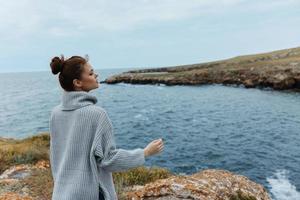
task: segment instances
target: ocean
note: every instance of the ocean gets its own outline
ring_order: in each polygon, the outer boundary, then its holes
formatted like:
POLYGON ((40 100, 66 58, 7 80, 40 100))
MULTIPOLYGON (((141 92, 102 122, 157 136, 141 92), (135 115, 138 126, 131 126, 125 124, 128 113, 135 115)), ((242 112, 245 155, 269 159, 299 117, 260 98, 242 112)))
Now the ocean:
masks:
MULTIPOLYGON (((191 174, 204 169, 223 169, 246 176, 252 180, 265 186, 274 200, 292 200, 300 199, 300 93, 285 91, 275 91, 271 89, 248 89, 238 86, 206 85, 200 86, 132 85, 120 83, 113 85, 101 84, 98 89, 91 91, 98 99, 98 105, 106 109, 113 124, 116 143, 118 148, 128 149, 145 147, 152 139, 163 138, 165 146, 163 153, 146 159, 146 166, 160 166, 180 174, 191 174)), ((49 132, 49 118, 52 108, 61 102, 61 90, 58 80, 58 76, 54 76, 49 70, 44 72, 30 72, 4 73, 0 74, 0 137, 23 138, 43 132, 49 132)), ((116 74, 130 69, 99 69, 100 80, 104 80, 108 75, 116 74)))

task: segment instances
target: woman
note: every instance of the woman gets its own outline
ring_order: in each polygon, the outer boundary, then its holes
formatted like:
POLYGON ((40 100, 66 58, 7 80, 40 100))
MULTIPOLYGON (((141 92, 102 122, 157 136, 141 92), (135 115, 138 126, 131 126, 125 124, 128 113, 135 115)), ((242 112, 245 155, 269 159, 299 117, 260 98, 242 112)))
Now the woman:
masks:
POLYGON ((79 56, 73 56, 66 60, 62 57, 54 57, 51 61, 50 66, 53 74, 59 74, 59 80, 60 84, 63 89, 62 100, 60 104, 53 108, 49 122, 50 130, 50 161, 54 184, 52 200, 95 200, 99 199, 112 200, 117 199, 112 176, 112 172, 122 171, 139 166, 143 165, 146 157, 160 153, 163 149, 163 144, 162 139, 153 140, 144 148, 139 148, 131 150, 117 149, 115 144, 112 124, 106 111, 99 106, 96 106, 97 98, 88 92, 99 87, 98 76, 94 71, 87 59, 79 56))

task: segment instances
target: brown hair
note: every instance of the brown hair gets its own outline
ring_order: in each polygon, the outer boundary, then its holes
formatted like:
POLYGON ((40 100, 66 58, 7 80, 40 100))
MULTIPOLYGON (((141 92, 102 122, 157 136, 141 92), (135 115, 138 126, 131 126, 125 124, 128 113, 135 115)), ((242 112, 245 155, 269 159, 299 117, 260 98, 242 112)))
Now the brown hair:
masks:
POLYGON ((52 58, 50 65, 53 74, 55 75, 59 73, 59 81, 62 88, 67 91, 74 91, 74 87, 73 82, 74 79, 81 79, 81 75, 83 71, 84 67, 84 66, 88 61, 88 56, 85 57, 87 58, 84 58, 80 56, 73 56, 65 60, 63 55, 60 57, 55 56, 57 57, 52 58))

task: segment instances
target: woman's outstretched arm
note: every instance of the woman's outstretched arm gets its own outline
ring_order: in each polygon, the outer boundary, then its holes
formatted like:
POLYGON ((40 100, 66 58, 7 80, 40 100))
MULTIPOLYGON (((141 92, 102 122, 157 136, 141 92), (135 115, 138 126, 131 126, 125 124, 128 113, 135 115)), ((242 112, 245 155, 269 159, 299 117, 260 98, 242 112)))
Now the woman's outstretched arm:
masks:
POLYGON ((111 172, 124 171, 128 169, 143 165, 145 162, 145 156, 143 148, 137 148, 132 150, 118 149, 116 147, 114 137, 112 124, 105 110, 100 114, 99 124, 98 124, 93 145, 94 147, 94 154, 96 158, 97 165, 106 170, 111 172))

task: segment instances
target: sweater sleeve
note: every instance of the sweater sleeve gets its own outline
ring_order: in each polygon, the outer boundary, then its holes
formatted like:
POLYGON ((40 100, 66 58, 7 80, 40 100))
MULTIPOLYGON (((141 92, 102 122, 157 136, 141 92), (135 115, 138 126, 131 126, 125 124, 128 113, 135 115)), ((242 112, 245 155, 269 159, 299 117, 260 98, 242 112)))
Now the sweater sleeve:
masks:
POLYGON ((108 171, 113 172, 124 171, 128 169, 143 165, 145 161, 144 152, 143 148, 137 148, 132 150, 118 149, 116 147, 113 131, 113 127, 111 122, 105 110, 101 114, 100 120, 98 123, 97 129, 95 137, 95 147, 94 154, 96 158, 97 164, 100 167, 108 171))

